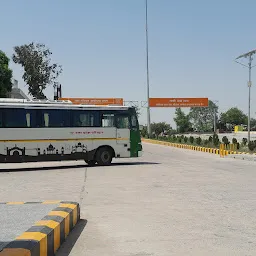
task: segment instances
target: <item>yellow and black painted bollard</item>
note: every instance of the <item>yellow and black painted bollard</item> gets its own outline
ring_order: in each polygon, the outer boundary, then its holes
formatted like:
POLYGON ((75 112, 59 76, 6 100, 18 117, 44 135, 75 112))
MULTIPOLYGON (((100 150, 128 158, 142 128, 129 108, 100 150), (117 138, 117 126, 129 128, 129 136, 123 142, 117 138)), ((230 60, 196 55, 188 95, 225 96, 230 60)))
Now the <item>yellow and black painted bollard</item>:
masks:
POLYGON ((225 144, 221 143, 220 145, 219 154, 220 152, 220 157, 224 157, 225 155, 225 150, 226 152, 225 148, 226 148, 225 144))

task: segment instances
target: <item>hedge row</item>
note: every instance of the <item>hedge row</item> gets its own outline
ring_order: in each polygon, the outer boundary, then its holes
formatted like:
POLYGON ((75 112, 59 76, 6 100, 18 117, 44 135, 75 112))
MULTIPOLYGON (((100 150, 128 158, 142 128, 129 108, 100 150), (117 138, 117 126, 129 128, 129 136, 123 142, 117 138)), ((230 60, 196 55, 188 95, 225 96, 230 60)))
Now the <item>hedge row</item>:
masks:
MULTIPOLYGON (((214 134, 213 136, 209 136, 209 138, 207 139, 203 139, 200 137, 194 137, 192 136, 188 137, 183 135, 179 136, 174 135, 168 136, 160 136, 156 139, 163 141, 167 141, 173 143, 189 144, 193 145, 211 147, 219 148, 220 144, 223 143, 226 145, 233 144, 235 144, 237 149, 239 150, 241 146, 244 147, 248 147, 249 151, 254 151, 256 148, 256 139, 255 141, 251 141, 247 143, 248 142, 246 138, 243 138, 241 143, 238 142, 236 138, 233 138, 231 142, 230 142, 226 136, 223 137, 221 141, 220 140, 218 135, 214 134)), ((155 139, 157 138, 152 138, 155 139)))

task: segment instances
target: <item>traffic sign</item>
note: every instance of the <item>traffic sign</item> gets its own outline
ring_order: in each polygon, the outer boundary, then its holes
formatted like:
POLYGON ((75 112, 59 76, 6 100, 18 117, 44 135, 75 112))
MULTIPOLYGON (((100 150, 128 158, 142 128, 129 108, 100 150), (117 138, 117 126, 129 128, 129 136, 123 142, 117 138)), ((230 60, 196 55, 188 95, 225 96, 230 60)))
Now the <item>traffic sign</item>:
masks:
POLYGON ((208 98, 150 98, 149 101, 149 106, 152 107, 177 107, 175 108, 182 107, 208 107, 208 98))

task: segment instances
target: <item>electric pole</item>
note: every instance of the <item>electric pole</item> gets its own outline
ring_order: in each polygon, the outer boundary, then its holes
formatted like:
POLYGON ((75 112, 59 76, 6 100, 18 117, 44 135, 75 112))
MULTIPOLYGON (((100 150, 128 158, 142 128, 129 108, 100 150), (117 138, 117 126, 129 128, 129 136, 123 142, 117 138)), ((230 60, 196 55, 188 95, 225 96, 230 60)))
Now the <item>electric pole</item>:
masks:
POLYGON ((252 84, 251 79, 251 69, 255 66, 252 66, 252 62, 253 58, 252 57, 256 52, 256 50, 254 50, 247 53, 241 55, 236 58, 235 60, 237 63, 246 67, 249 69, 249 80, 247 84, 248 86, 248 144, 250 141, 250 132, 251 128, 250 125, 251 117, 250 119, 251 99, 251 88, 252 84), (248 65, 246 65, 237 61, 237 59, 241 59, 239 58, 248 58, 248 65))
POLYGON ((145 14, 146 22, 146 58, 147 76, 147 125, 148 135, 150 138, 151 134, 151 130, 150 117, 150 109, 149 100, 150 96, 149 89, 149 61, 148 38, 148 4, 147 0, 145 0, 145 6, 146 16, 145 14))

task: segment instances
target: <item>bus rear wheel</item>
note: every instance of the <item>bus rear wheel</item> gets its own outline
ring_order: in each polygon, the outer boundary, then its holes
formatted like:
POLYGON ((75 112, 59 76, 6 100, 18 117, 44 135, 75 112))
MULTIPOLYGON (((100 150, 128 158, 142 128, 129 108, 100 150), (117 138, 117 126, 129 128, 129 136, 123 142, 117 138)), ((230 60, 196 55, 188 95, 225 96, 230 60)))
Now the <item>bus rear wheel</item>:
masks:
POLYGON ((96 162, 95 160, 85 160, 85 161, 88 165, 92 167, 93 166, 95 166, 96 162))
POLYGON ((102 166, 106 166, 111 165, 112 160, 113 156, 113 152, 112 152, 111 148, 105 147, 101 148, 99 148, 96 154, 96 160, 98 164, 98 165, 102 166))

